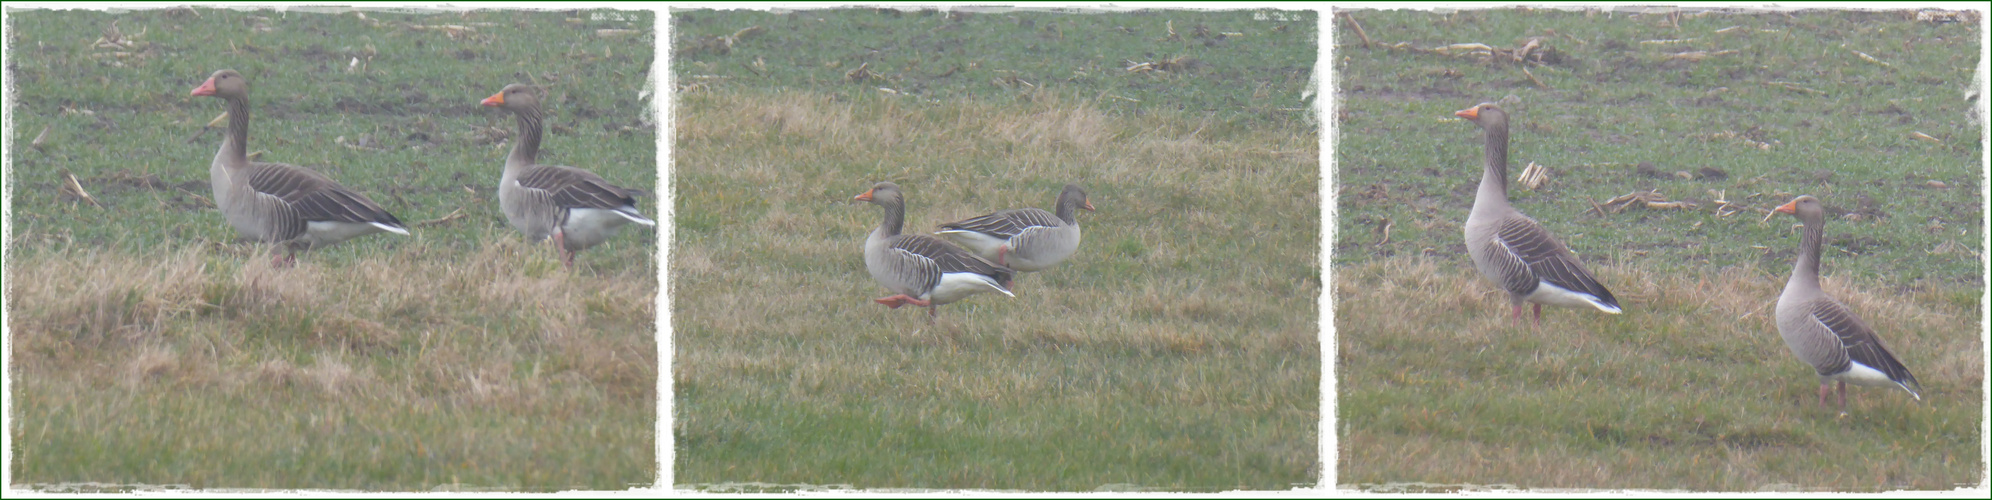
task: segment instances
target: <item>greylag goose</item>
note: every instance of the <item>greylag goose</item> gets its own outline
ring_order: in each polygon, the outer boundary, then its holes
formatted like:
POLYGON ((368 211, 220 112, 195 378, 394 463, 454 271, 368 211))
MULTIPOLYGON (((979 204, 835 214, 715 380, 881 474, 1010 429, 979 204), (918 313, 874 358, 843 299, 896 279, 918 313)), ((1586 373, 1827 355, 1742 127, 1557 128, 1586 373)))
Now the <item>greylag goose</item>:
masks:
POLYGON ((943 225, 937 233, 988 260, 1020 272, 1034 272, 1046 269, 1065 260, 1075 252, 1081 240, 1081 231, 1075 213, 1077 209, 1094 210, 1085 191, 1076 185, 1067 183, 1058 197, 1054 213, 1035 208, 1005 210, 943 225))
POLYGON ((1484 103, 1454 113, 1484 129, 1485 156, 1483 177, 1464 229, 1466 246, 1475 265, 1482 274, 1508 293, 1513 311, 1512 320, 1518 323, 1524 302, 1533 303, 1534 325, 1539 327, 1542 305, 1596 309, 1613 315, 1622 312, 1613 295, 1593 277, 1580 260, 1535 221, 1514 209, 1509 203, 1506 191, 1508 128, 1508 115, 1493 103, 1484 103))
POLYGON ((286 247, 287 253, 277 260, 280 265, 294 264, 296 251, 330 245, 359 236, 379 232, 409 235, 405 224, 363 195, 350 190, 318 172, 293 165, 249 161, 246 153, 250 114, 248 108, 248 84, 243 76, 232 70, 219 70, 190 94, 221 98, 227 106, 228 131, 210 169, 216 204, 230 224, 246 237, 286 247))
POLYGON ((872 277, 894 295, 873 300, 894 309, 908 304, 929 308, 929 325, 934 322, 938 305, 954 302, 978 293, 995 292, 1014 297, 1008 288, 1013 273, 1011 269, 994 264, 938 238, 922 234, 901 234, 904 217, 904 201, 898 186, 889 182, 881 182, 853 199, 872 203, 885 209, 885 216, 881 224, 866 239, 864 250, 866 266, 872 277))
POLYGON ((542 111, 539 96, 531 86, 513 83, 480 102, 483 106, 504 108, 514 113, 517 119, 518 133, 503 170, 498 191, 501 208, 509 223, 534 242, 553 237, 564 265, 572 269, 575 253, 599 244, 616 234, 623 225, 631 222, 652 227, 656 222, 641 215, 634 203, 635 191, 613 185, 594 173, 575 167, 537 164, 537 155, 542 135, 542 111))
POLYGON ((1829 382, 1838 382, 1838 402, 1844 415, 1847 383, 1869 386, 1899 386, 1920 401, 1920 385, 1912 374, 1887 348, 1871 327, 1844 305, 1824 293, 1819 284, 1819 269, 1824 222, 1823 207, 1815 197, 1804 195, 1776 208, 1774 212, 1795 215, 1803 224, 1800 247, 1792 273, 1777 302, 1776 322, 1782 337, 1793 354, 1813 367, 1820 378, 1818 397, 1821 405, 1825 404, 1829 382))

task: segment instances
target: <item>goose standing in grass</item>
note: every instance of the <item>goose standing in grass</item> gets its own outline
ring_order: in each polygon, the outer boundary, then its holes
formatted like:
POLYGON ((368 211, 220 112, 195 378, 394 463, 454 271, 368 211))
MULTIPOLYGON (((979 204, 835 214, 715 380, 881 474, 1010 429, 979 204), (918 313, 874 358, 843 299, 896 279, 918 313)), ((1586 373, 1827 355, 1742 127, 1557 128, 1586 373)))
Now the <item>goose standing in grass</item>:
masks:
POLYGON ((885 210, 883 222, 866 238, 864 254, 867 269, 874 279, 895 295, 874 300, 893 309, 909 304, 929 308, 929 325, 935 321, 937 306, 957 301, 978 293, 995 292, 1014 297, 1008 288, 1013 275, 1013 270, 992 263, 938 238, 922 234, 901 234, 905 214, 904 200, 898 186, 889 182, 881 182, 853 199, 878 205, 885 210))
POLYGON ((1920 385, 1912 374, 1887 348, 1871 327, 1844 305, 1824 293, 1819 284, 1819 271, 1824 219, 1823 208, 1816 198, 1805 194, 1773 210, 1777 213, 1795 215, 1803 224, 1800 247, 1792 273, 1777 302, 1776 323, 1783 339, 1793 354, 1813 367, 1820 378, 1818 397, 1821 405, 1825 405, 1829 382, 1837 382, 1841 415, 1845 414, 1846 383, 1869 386, 1899 386, 1920 401, 1920 385))
POLYGON ((480 102, 482 106, 503 108, 514 113, 517 119, 518 133, 503 170, 498 191, 501 208, 509 223, 535 242, 551 237, 558 248, 563 264, 571 270, 576 253, 604 242, 629 222, 653 227, 656 222, 641 215, 635 205, 635 191, 613 185, 594 173, 574 167, 537 164, 537 155, 542 135, 542 110, 539 95, 531 86, 512 84, 480 102))
POLYGON ((316 171, 288 164, 249 162, 247 154, 247 140, 250 115, 248 107, 248 84, 243 76, 232 70, 219 70, 190 93, 194 95, 221 98, 227 106, 228 131, 210 169, 216 204, 228 222, 245 237, 283 246, 288 251, 275 262, 282 267, 294 263, 296 251, 332 245, 351 238, 378 232, 408 235, 406 225, 365 196, 350 190, 316 171))
POLYGON ((1597 309, 1612 315, 1622 312, 1613 295, 1600 284, 1574 255, 1535 221, 1514 209, 1508 202, 1506 188, 1508 133, 1508 116, 1493 103, 1483 103, 1457 112, 1455 116, 1471 121, 1483 129, 1485 138, 1485 157, 1483 177, 1464 229, 1466 246, 1475 265, 1481 273, 1508 293, 1513 311, 1512 320, 1518 323, 1524 302, 1533 303, 1533 325, 1539 327, 1542 305, 1597 309))
POLYGON ((1080 244, 1081 232, 1075 213, 1077 209, 1094 210, 1085 191, 1075 184, 1066 184, 1058 197, 1054 213, 1035 208, 1005 210, 943 225, 937 233, 988 260, 1021 272, 1036 272, 1060 263, 1072 255, 1080 244))

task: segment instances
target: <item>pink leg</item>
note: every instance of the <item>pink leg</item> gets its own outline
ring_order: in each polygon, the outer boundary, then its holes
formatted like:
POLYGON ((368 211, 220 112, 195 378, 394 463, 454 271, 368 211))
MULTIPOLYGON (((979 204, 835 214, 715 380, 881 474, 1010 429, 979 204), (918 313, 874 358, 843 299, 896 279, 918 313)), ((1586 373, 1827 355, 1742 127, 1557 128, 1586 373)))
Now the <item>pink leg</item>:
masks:
POLYGON ((905 299, 908 298, 904 295, 897 295, 893 296, 874 299, 875 302, 889 307, 889 309, 895 309, 906 304, 905 299))
POLYGON ((570 270, 573 268, 573 257, 572 253, 568 251, 564 243, 564 232, 556 229, 554 233, 554 244, 565 267, 570 270))
POLYGON ((1839 381, 1837 385, 1837 397, 1842 414, 1846 413, 1846 383, 1843 381, 1839 381))
POLYGON ((1522 314, 1522 308, 1520 304, 1515 304, 1512 306, 1511 323, 1511 327, 1519 327, 1519 320, 1522 314))
POLYGON ((283 255, 273 257, 272 266, 278 268, 288 268, 293 267, 295 262, 294 253, 287 252, 283 255))
POLYGON ((903 294, 888 297, 875 299, 873 300, 880 304, 886 305, 892 310, 904 305, 929 306, 930 302, 910 297, 903 294))
POLYGON ((1829 383, 1825 380, 1821 380, 1818 392, 1818 401, 1820 405, 1824 406, 1827 404, 1826 399, 1829 392, 1829 383))
POLYGON ((1538 303, 1533 305, 1534 319, 1533 327, 1539 330, 1542 306, 1542 305, 1538 303))
POLYGON ((999 247, 997 260, 996 264, 1007 267, 1006 258, 1008 247, 1006 244, 999 247))
POLYGON ((932 304, 928 304, 929 314, 928 324, 932 325, 935 323, 937 315, 937 305, 932 304))

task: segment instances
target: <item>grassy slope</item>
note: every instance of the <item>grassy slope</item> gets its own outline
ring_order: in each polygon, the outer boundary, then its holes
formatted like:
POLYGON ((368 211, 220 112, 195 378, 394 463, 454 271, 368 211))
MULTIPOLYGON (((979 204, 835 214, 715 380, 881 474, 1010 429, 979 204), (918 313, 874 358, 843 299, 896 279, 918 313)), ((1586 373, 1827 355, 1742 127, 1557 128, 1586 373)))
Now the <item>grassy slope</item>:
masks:
POLYGON ((891 487, 1086 490, 1117 485, 1173 489, 1285 488, 1316 481, 1319 356, 1316 340, 1317 130, 1296 112, 1314 54, 1310 19, 1279 31, 1245 13, 977 14, 954 20, 934 13, 845 10, 774 14, 694 12, 675 17, 681 49, 698 37, 760 25, 768 31, 734 46, 730 53, 682 52, 674 172, 678 231, 673 256, 677 481, 709 488, 733 482, 891 487), (1097 211, 1079 215, 1087 236, 1080 254, 1059 268, 1019 278, 1016 299, 984 295, 942 307, 939 326, 926 326, 923 311, 887 310, 869 300, 882 292, 864 271, 858 248, 881 217, 879 208, 849 200, 881 179, 899 183, 909 196, 909 231, 1001 208, 1049 205, 1061 183, 1087 186, 1097 211), (1211 66, 1188 74, 1125 74, 1119 60, 1188 54, 1211 66), (1197 23, 1249 34, 1226 44, 1155 42, 1169 19, 1184 33, 1197 23), (843 74, 867 62, 885 82, 846 83, 843 74), (1006 86, 999 74, 1014 74, 1044 87, 1006 86))
POLYGON ((619 21, 608 12, 343 13, 174 9, 132 12, 26 11, 10 13, 10 83, 17 94, 11 155, 12 233, 8 255, 16 481, 25 484, 92 482, 267 488, 426 489, 441 486, 521 489, 612 488, 653 481, 656 359, 652 330, 656 284, 651 231, 635 230, 584 254, 578 277, 565 274, 545 247, 527 246, 503 221, 492 193, 513 119, 476 102, 515 80, 551 84, 549 132, 542 160, 590 168, 617 184, 656 192, 654 132, 641 98, 653 52, 649 35, 598 38, 599 28, 651 28, 650 12, 619 21), (207 169, 221 130, 199 131, 223 106, 187 92, 220 67, 238 69, 252 81, 252 152, 327 173, 412 224, 462 212, 460 219, 414 228, 414 237, 374 235, 302 256, 298 269, 273 272, 201 198, 209 196, 207 169), (104 207, 92 207, 54 193, 63 172, 73 173, 104 207), (111 22, 141 45, 123 51, 90 47, 111 22), (416 25, 468 25, 465 32, 417 29, 416 25), (27 145, 45 126, 49 131, 42 150, 27 145))
POLYGON ((1356 11, 1356 18, 1373 41, 1427 48, 1472 41, 1513 49, 1529 36, 1549 35, 1549 65, 1529 67, 1551 90, 1539 89, 1514 63, 1363 46, 1352 28, 1340 23, 1339 228, 1335 254, 1342 484, 1409 482, 1692 489, 1942 489, 1982 480, 1983 348, 1979 340, 1983 286, 1981 130, 1962 94, 1978 61, 1976 24, 1920 24, 1905 12, 1668 15, 1504 9, 1453 13, 1356 11), (1504 301, 1471 270, 1459 236, 1480 173, 1478 128, 1450 117, 1451 111, 1506 97, 1515 119, 1513 169, 1532 161, 1552 167, 1552 180, 1542 191, 1511 191, 1515 204, 1565 239, 1629 307, 1622 316, 1553 309, 1540 332, 1506 330, 1504 301), (1862 389, 1847 420, 1813 405, 1814 376, 1785 350, 1770 316, 1798 240, 1788 217, 1760 223, 1765 211, 1797 194, 1821 195, 1836 216, 1828 228, 1827 288, 1868 318, 1924 383, 1926 403, 1916 404, 1899 391, 1862 389), (1702 204, 1695 210, 1585 214, 1589 202, 1648 188, 1702 204), (1727 179, 1650 178, 1633 173, 1638 162, 1653 162, 1662 174, 1712 167, 1727 172, 1727 179), (1722 190, 1742 213, 1718 217, 1710 190, 1722 190), (1767 151, 1714 135, 1726 130, 1774 143, 1767 151), (1686 50, 1737 51, 1693 62, 1666 57, 1686 50), (1764 85, 1788 81, 1823 95, 1764 85), (1936 137, 1941 145, 1911 139, 1913 131, 1936 137), (1867 63, 1851 50, 1865 52, 1890 66, 1867 63), (1389 220, 1389 243, 1376 229, 1389 220))

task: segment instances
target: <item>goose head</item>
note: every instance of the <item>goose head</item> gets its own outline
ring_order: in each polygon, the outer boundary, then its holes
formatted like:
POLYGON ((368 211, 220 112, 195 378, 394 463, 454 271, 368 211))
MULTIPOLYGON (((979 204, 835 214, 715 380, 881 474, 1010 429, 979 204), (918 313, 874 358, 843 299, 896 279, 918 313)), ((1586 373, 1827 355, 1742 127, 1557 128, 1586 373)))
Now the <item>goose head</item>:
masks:
POLYGON ((481 105, 487 107, 497 107, 516 111, 540 108, 540 96, 538 90, 528 84, 509 84, 497 93, 482 100, 481 105))
POLYGON ((898 186, 890 182, 879 182, 872 188, 852 199, 856 201, 862 201, 884 206, 893 206, 902 204, 902 197, 898 186))
POLYGON ((1507 119, 1505 112, 1492 102, 1487 102, 1454 112, 1455 116, 1468 120, 1483 128, 1487 128, 1491 125, 1498 124, 1505 126, 1507 119))
POLYGON ((191 96, 205 96, 223 98, 238 98, 246 96, 248 86, 245 78, 236 71, 229 69, 223 69, 214 73, 204 83, 192 90, 191 96))

